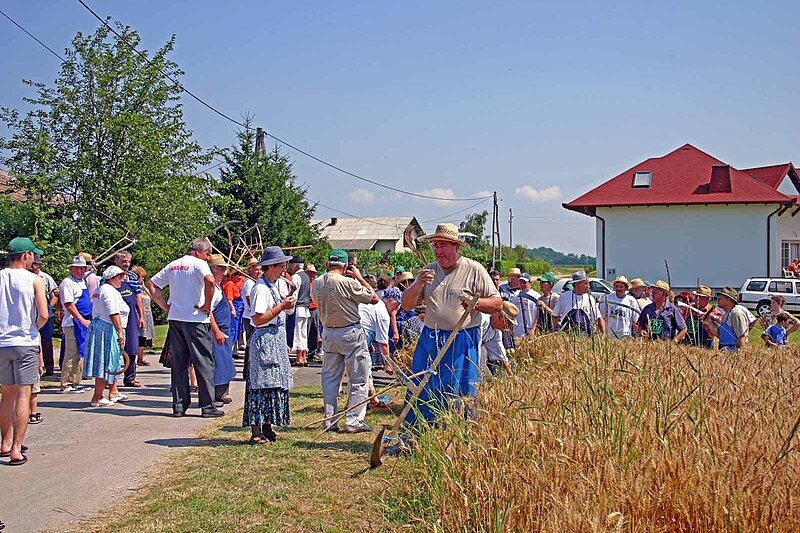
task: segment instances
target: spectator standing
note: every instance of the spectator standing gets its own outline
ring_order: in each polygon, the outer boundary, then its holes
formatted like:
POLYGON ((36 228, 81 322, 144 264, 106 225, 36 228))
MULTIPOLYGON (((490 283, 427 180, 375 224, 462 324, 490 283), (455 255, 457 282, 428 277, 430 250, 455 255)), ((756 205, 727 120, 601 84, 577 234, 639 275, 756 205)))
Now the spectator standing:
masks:
POLYGON ((210 320, 211 308, 215 287, 215 281, 207 262, 213 248, 208 238, 199 238, 191 241, 186 255, 170 263, 149 280, 148 284, 153 300, 164 310, 168 312, 169 338, 172 350, 171 385, 173 396, 173 417, 183 417, 191 404, 188 367, 193 364, 197 378, 201 416, 205 418, 223 416, 224 412, 214 407, 214 364, 210 320), (169 303, 164 301, 161 290, 169 285, 170 292, 169 303))
POLYGON ((310 279, 308 275, 304 270, 304 263, 301 257, 297 256, 292 258, 289 264, 292 284, 296 287, 295 323, 292 348, 296 355, 295 364, 298 366, 307 366, 308 349, 308 335, 310 312, 309 308, 311 301, 311 290, 310 279))
POLYGON ((140 295, 141 299, 144 321, 144 327, 139 334, 139 347, 137 360, 137 364, 143 366, 149 366, 150 364, 144 357, 144 352, 145 348, 152 348, 155 335, 155 327, 152 309, 152 298, 146 284, 147 273, 142 266, 136 266, 130 269, 139 279, 141 291, 140 295))
POLYGON ((238 356, 238 345, 245 306, 242 291, 246 278, 238 269, 232 268, 227 280, 222 285, 222 292, 229 304, 230 324, 230 330, 232 357, 234 353, 238 356))
POLYGON ((515 305, 519 311, 515 324, 512 330, 514 337, 522 337, 530 333, 534 328, 537 312, 537 305, 538 299, 541 295, 531 288, 531 278, 529 274, 523 273, 518 279, 519 289, 516 293, 509 301, 515 305))
POLYGON ((82 376, 82 367, 86 338, 92 314, 92 306, 91 297, 84 278, 88 266, 84 257, 79 255, 73 258, 69 266, 70 275, 63 280, 59 286, 60 299, 63 307, 62 330, 62 350, 64 355, 61 366, 61 391, 79 393, 84 391, 80 384, 82 376))
MULTIPOLYGON (((378 297, 362 276, 355 265, 348 266, 348 255, 345 251, 337 249, 330 252, 326 266, 326 273, 316 279, 312 287, 311 297, 318 305, 320 320, 323 326, 323 348, 325 353, 321 376, 325 418, 330 419, 338 413, 338 393, 343 371, 347 370, 349 385, 348 407, 361 403, 368 398, 368 381, 370 373, 370 360, 365 333, 361 326, 358 304, 362 303, 377 304, 378 297)), ((347 411, 345 429, 348 434, 373 430, 364 422, 366 404, 347 411)), ((337 430, 336 426, 329 428, 324 424, 324 429, 337 430)))
POLYGON ((680 342, 687 332, 687 327, 682 314, 669 300, 670 286, 662 280, 658 280, 652 287, 652 296, 653 302, 641 310, 636 328, 641 336, 652 340, 659 339, 680 342))
MULTIPOLYGON (((318 315, 318 305, 311 299, 309 306, 309 327, 308 338, 309 356, 319 358, 321 347, 320 325, 318 315)), ((316 267, 312 264, 305 265, 305 271, 309 278, 309 287, 311 287, 318 273, 316 267)))
POLYGON ((119 290, 120 294, 130 310, 125 333, 125 344, 124 349, 131 359, 129 367, 125 371, 123 382, 124 386, 137 388, 143 385, 136 379, 137 361, 139 350, 139 336, 144 327, 144 315, 141 295, 142 291, 140 279, 134 272, 130 271, 132 257, 130 253, 124 250, 117 252, 114 256, 114 264, 122 269, 125 275, 119 290))
POLYGON ((504 301, 501 311, 491 314, 481 313, 481 357, 488 369, 493 375, 497 375, 501 368, 508 373, 512 369, 502 339, 502 332, 513 329, 517 324, 518 309, 512 302, 504 301))
POLYGON ((600 310, 606 322, 609 337, 613 339, 626 339, 631 338, 633 331, 633 325, 638 321, 640 310, 637 300, 626 292, 630 289, 630 284, 625 276, 619 276, 612 283, 615 292, 611 294, 606 295, 600 303, 600 310))
MULTIPOLYGON (((253 327, 250 321, 252 314, 252 291, 256 282, 261 276, 261 267, 258 265, 259 259, 252 257, 247 261, 246 267, 248 275, 244 282, 240 291, 244 305, 242 315, 243 327, 245 339, 245 360, 249 352, 249 345, 253 332, 253 327)), ((234 354, 234 358, 240 358, 238 351, 234 354)))
POLYGON ((750 315, 746 308, 738 303, 738 292, 735 288, 725 287, 717 292, 718 307, 724 311, 718 323, 714 314, 709 315, 705 320, 705 324, 710 328, 714 335, 719 338, 719 350, 736 350, 743 347, 748 343, 751 320, 750 315))
POLYGON ((84 258, 88 267, 83 279, 86 284, 89 291, 90 295, 94 294, 101 283, 101 278, 96 274, 97 266, 94 262, 92 255, 86 252, 80 252, 78 255, 84 258))
POLYGON ((236 377, 236 369, 234 365, 232 348, 233 344, 232 328, 234 323, 229 302, 221 287, 230 266, 221 254, 212 254, 209 259, 208 264, 215 280, 215 290, 212 302, 211 327, 214 343, 212 351, 214 360, 214 368, 215 406, 219 407, 232 402, 228 393, 230 382, 236 377))
POLYGON ((553 310, 553 319, 559 326, 561 330, 574 330, 588 336, 593 336, 595 324, 603 339, 606 334, 606 325, 596 300, 589 291, 589 282, 585 271, 577 271, 572 274, 572 289, 562 292, 553 310))
POLYGON ((41 266, 42 260, 40 255, 36 253, 31 271, 41 277, 45 283, 48 312, 48 319, 44 326, 40 329, 40 337, 42 353, 45 368, 44 372, 44 376, 52 376, 54 373, 55 360, 54 362, 53 339, 53 309, 58 303, 59 295, 58 286, 52 276, 41 270, 41 266))
POLYGON ((8 253, 8 266, 0 271, 0 389, 2 393, 0 400, 0 457, 9 457, 8 465, 17 466, 27 463, 26 448, 23 443, 30 415, 30 399, 32 386, 37 383, 43 370, 43 363, 39 348, 39 329, 47 322, 48 314, 45 282, 31 271, 34 254, 44 255, 29 238, 18 237, 10 241, 6 249, 8 253))
POLYGON ((556 323, 553 319, 553 311, 560 296, 553 293, 552 289, 557 280, 551 272, 547 272, 538 278, 542 292, 542 295, 537 302, 537 313, 534 326, 534 330, 547 334, 556 331, 556 323))

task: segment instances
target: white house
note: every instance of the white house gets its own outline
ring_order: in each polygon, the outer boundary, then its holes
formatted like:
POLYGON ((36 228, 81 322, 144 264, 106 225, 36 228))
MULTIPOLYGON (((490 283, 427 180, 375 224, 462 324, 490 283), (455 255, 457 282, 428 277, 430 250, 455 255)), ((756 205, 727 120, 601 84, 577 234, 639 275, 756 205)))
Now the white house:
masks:
POLYGON ((332 247, 348 250, 374 250, 382 253, 389 252, 401 252, 406 251, 404 240, 404 232, 410 225, 412 229, 412 236, 416 237, 425 234, 415 217, 407 217, 345 218, 316 219, 311 221, 312 225, 317 225, 320 229, 322 237, 326 238, 332 247))
POLYGON ((719 288, 725 286, 740 287, 746 278, 753 276, 780 276, 793 257, 800 257, 800 196, 800 180, 792 163, 738 170, 687 143, 662 157, 647 159, 563 206, 568 209, 596 218, 597 271, 607 279, 622 275, 650 280, 667 279, 665 259, 668 263, 672 285, 678 289, 693 288, 699 283, 719 288))

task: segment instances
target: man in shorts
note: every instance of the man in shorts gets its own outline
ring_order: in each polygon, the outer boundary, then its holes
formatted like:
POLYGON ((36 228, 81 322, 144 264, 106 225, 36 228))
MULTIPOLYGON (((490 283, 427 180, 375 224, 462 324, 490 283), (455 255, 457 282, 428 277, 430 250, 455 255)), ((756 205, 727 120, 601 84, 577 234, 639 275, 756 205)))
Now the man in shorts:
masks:
POLYGON ((30 399, 32 386, 37 383, 43 370, 43 363, 40 352, 39 330, 49 318, 45 283, 39 276, 29 271, 34 261, 34 254, 43 254, 30 239, 18 237, 8 243, 8 266, 0 272, 0 384, 2 391, 0 402, 0 433, 2 437, 0 456, 9 458, 8 465, 17 466, 27 463, 23 442, 30 415, 30 399))

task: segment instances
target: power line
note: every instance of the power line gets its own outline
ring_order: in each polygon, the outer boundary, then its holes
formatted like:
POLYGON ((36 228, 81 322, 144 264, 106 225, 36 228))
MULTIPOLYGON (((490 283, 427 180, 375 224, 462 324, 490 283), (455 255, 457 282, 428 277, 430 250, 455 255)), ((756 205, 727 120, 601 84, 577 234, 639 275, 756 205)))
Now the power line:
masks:
POLYGON ((485 198, 465 208, 441 217, 439 217, 432 219, 421 221, 421 223, 427 223, 436 222, 447 219, 451 218, 451 217, 464 212, 470 210, 487 201, 492 197, 488 197, 490 198, 485 198))
POLYGON ((341 214, 370 223, 383 226, 394 228, 398 228, 397 225, 383 223, 372 219, 357 216, 328 206, 315 201, 315 204, 331 211, 341 214))
MULTIPOLYGON (((312 154, 264 130, 265 135, 301 154, 330 168, 347 175, 370 184, 403 194, 421 198, 442 201, 471 201, 476 198, 450 198, 440 197, 407 191, 378 182, 349 171, 312 154)), ((175 84, 178 88, 213 112, 233 123, 247 130, 252 128, 234 119, 211 105, 196 95, 160 68, 156 67, 159 72, 175 84)), ((146 55, 139 51, 111 26, 106 20, 102 18, 89 6, 82 0, 77 1, 131 49, 146 61, 148 65, 152 65, 152 60, 148 60, 146 55)), ((488 196, 483 198, 487 199, 492 197, 488 196)))
POLYGON ((67 63, 67 61, 60 55, 40 40, 8 15, 0 9, 0 13, 7 19, 30 37, 39 44, 46 49, 63 63, 67 63))

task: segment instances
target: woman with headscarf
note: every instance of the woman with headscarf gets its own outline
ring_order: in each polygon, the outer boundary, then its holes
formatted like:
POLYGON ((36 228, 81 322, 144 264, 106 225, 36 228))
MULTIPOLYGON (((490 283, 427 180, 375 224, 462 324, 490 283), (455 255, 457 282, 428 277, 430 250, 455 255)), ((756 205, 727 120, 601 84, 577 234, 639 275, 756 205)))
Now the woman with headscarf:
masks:
POLYGON ((230 383, 236 375, 236 369, 234 365, 232 354, 232 346, 234 342, 234 337, 232 333, 232 317, 229 303, 221 287, 226 275, 229 266, 221 254, 213 254, 209 257, 208 264, 215 280, 215 290, 212 302, 212 333, 215 340, 212 351, 214 359, 214 366, 215 404, 219 407, 232 401, 228 394, 230 383))
POLYGON ((128 398, 120 393, 117 384, 117 377, 121 367, 121 355, 125 340, 125 330, 130 310, 118 290, 124 281, 125 271, 113 264, 103 272, 103 279, 107 282, 100 285, 92 296, 92 307, 93 317, 88 329, 84 355, 83 378, 95 378, 94 394, 91 399, 91 407, 109 406, 119 401, 124 401, 128 398), (107 384, 109 388, 109 397, 105 399, 104 394, 107 384))
POLYGON ((250 444, 264 444, 273 442, 279 438, 272 426, 286 426, 290 424, 289 402, 289 390, 294 386, 287 346, 286 331, 286 311, 293 309, 296 299, 291 295, 282 298, 276 283, 285 270, 285 263, 292 258, 285 255, 279 246, 270 246, 263 251, 262 260, 258 263, 262 268, 262 276, 252 290, 251 299, 252 311, 251 322, 255 329, 251 338, 246 383, 243 419, 243 426, 251 428, 250 444))

